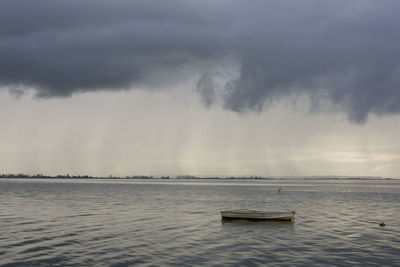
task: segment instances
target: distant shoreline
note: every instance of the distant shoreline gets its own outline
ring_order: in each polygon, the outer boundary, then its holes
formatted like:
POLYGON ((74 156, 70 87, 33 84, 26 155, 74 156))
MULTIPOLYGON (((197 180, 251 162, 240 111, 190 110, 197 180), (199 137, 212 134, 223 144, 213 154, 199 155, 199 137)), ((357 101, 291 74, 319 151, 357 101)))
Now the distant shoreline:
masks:
POLYGON ((176 180, 186 179, 195 180, 398 180, 395 178, 388 178, 369 176, 296 176, 269 177, 255 176, 232 176, 226 177, 212 176, 208 177, 188 176, 177 176, 173 177, 167 176, 127 176, 123 177, 119 176, 111 176, 103 177, 99 176, 79 175, 58 175, 54 176, 38 174, 39 175, 11 174, 0 174, 0 178, 27 179, 85 179, 128 180, 169 180, 167 179, 176 180))

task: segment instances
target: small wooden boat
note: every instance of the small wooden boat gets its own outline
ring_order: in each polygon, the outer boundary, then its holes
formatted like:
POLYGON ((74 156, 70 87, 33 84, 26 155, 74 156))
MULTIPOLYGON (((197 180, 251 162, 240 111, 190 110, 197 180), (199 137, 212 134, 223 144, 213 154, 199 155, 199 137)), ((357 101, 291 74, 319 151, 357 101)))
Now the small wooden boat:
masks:
POLYGON ((285 221, 290 221, 294 220, 295 213, 294 211, 290 212, 272 212, 266 211, 244 210, 227 210, 225 211, 221 211, 220 213, 222 217, 222 219, 234 219, 255 220, 264 220, 285 221))

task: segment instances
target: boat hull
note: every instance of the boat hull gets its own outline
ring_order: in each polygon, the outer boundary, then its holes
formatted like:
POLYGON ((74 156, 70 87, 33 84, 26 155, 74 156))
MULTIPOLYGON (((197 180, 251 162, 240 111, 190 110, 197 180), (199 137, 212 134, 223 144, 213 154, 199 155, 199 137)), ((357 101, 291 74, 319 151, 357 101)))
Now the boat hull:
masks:
POLYGON ((227 211, 222 211, 220 212, 222 219, 242 219, 246 220, 263 221, 271 220, 272 221, 293 221, 294 219, 295 212, 268 212, 264 211, 242 210, 225 210, 227 211))

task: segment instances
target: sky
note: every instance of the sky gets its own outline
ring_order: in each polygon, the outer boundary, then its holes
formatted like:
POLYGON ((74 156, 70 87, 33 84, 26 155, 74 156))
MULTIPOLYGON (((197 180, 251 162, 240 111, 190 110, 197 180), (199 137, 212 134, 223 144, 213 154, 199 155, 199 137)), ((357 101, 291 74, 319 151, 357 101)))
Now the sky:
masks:
POLYGON ((147 175, 252 176, 299 176, 322 175, 399 177, 400 161, 399 123, 400 103, 400 21, 398 17, 400 1, 344 0, 254 0, 250 1, 228 0, 209 1, 173 0, 155 1, 55 0, 1 0, 0 5, 0 149, 0 173, 118 175, 147 175))

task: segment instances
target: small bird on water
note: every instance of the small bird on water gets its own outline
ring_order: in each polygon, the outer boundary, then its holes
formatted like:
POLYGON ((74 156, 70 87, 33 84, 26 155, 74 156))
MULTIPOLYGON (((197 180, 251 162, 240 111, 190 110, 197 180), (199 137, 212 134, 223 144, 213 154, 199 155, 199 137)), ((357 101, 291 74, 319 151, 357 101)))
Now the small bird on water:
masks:
POLYGON ((281 190, 281 188, 279 188, 278 191, 279 193, 281 190))
POLYGON ((386 224, 382 222, 379 224, 379 226, 384 227, 386 224))

